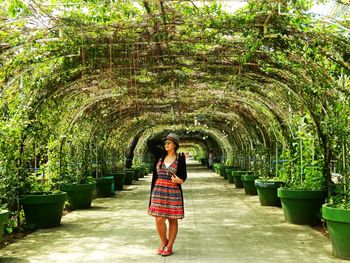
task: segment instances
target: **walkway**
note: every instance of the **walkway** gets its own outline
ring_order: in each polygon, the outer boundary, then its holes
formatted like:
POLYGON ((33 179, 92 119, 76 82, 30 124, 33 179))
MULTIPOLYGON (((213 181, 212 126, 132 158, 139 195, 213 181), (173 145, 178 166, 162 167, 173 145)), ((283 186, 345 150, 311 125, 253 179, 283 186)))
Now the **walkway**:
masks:
POLYGON ((197 262, 223 263, 228 262, 251 263, 264 262, 273 263, 304 262, 313 263, 347 262, 332 257, 330 241, 318 232, 307 226, 301 226, 284 223, 283 211, 279 208, 271 207, 260 207, 257 196, 246 196, 243 189, 236 189, 221 177, 196 165, 189 165, 188 181, 184 185, 186 218, 179 223, 180 229, 177 241, 174 248, 175 253, 167 258, 156 255, 155 250, 159 243, 155 230, 154 220, 146 214, 149 195, 150 176, 141 179, 134 185, 128 187, 126 191, 118 192, 115 197, 94 200, 92 209, 75 211, 63 217, 61 226, 56 228, 40 230, 0 250, 0 262, 40 263, 59 262, 140 262, 144 263, 149 262, 197 262))

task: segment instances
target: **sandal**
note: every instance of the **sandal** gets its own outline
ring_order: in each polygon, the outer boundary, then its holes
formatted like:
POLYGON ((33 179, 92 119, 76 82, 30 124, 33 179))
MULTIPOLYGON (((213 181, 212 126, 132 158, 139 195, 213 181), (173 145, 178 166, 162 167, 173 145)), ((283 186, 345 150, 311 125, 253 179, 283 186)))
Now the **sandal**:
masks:
POLYGON ((173 253, 171 248, 165 247, 164 246, 163 253, 160 255, 165 256, 169 256, 173 254, 171 253, 173 253))
POLYGON ((165 246, 163 244, 159 245, 159 246, 157 250, 157 254, 159 255, 162 255, 164 251, 165 246))

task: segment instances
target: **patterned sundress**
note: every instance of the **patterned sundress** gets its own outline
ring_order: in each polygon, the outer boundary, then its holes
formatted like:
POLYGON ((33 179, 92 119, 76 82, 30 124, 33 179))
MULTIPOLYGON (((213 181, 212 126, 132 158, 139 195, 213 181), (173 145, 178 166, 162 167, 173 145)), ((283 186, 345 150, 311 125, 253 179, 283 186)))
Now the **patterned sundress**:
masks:
POLYGON ((182 194, 181 190, 178 184, 172 182, 171 179, 172 173, 176 174, 178 161, 178 155, 174 162, 167 168, 160 158, 156 167, 158 176, 151 194, 151 200, 150 205, 148 210, 148 214, 152 216, 163 217, 169 219, 184 219, 184 210, 182 194))

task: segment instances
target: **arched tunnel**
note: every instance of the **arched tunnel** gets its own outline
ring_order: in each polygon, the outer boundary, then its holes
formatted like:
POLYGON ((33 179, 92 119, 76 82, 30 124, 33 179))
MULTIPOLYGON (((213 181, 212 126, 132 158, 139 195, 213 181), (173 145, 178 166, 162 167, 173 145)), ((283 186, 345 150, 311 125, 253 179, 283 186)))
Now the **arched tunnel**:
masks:
POLYGON ((214 152, 215 162, 252 172, 263 178, 278 178, 295 188, 321 188, 327 192, 328 200, 343 200, 349 207, 350 113, 350 52, 349 1, 163 1, 60 1, 10 1, 0 2, 0 180, 0 204, 15 213, 16 221, 20 222, 20 196, 43 187, 36 185, 40 174, 42 183, 52 191, 57 190, 62 182, 77 182, 113 174, 118 170, 155 162, 147 146, 149 139, 163 139, 172 131, 180 136, 180 150, 206 165, 209 153, 214 152), (335 8, 324 15, 313 10, 319 3, 335 8), (334 182, 334 177, 341 178, 342 188, 334 182), (314 168, 318 171, 311 176, 305 171, 314 168))
MULTIPOLYGON (((10 34, 15 21, 4 24, 4 39, 1 52, 2 63, 3 109, 4 122, 18 128, 13 131, 16 143, 7 148, 9 153, 19 150, 21 162, 36 168, 48 163, 47 173, 64 174, 73 162, 80 173, 85 173, 96 162, 100 173, 108 168, 107 161, 130 167, 133 163, 146 158, 147 154, 144 144, 148 138, 164 136, 169 131, 179 132, 183 145, 195 152, 198 158, 206 158, 210 150, 214 150, 220 162, 239 165, 251 170, 258 162, 266 164, 258 169, 259 174, 269 176, 274 173, 271 160, 293 159, 298 152, 295 145, 304 143, 306 148, 314 147, 305 156, 305 163, 319 160, 327 178, 331 177, 332 161, 340 162, 341 144, 348 131, 347 121, 338 115, 346 116, 348 109, 349 40, 345 37, 349 30, 341 24, 331 27, 331 22, 310 14, 299 24, 308 8, 298 2, 290 6, 276 2, 250 3, 235 13, 227 12, 220 4, 204 5, 179 1, 175 3, 165 2, 156 3, 144 1, 140 4, 126 2, 116 6, 111 3, 114 17, 103 8, 92 17, 85 15, 94 9, 93 2, 82 12, 80 8, 70 10, 70 4, 20 6, 15 14, 27 30, 10 34), (287 14, 294 8, 301 8, 301 14, 287 14), (11 44, 11 37, 17 40, 16 44, 11 44), (328 30, 318 30, 319 24, 328 30), (269 13, 269 9, 276 10, 274 14, 269 13), (276 33, 267 33, 267 28, 276 33), (305 25, 311 30, 303 30, 305 25)), ((9 2, 4 8, 13 8, 9 2)), ((14 166, 11 172, 19 173, 14 166)))

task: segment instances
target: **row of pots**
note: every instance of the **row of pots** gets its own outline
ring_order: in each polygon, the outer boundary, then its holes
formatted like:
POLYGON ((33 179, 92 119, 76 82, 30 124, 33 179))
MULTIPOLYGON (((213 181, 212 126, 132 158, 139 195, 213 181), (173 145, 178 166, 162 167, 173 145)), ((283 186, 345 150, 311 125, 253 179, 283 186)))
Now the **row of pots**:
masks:
POLYGON ((325 203, 327 195, 327 191, 307 190, 295 190, 283 188, 284 182, 279 181, 259 180, 258 176, 254 176, 251 171, 240 171, 238 167, 228 167, 221 164, 213 168, 230 183, 234 183, 236 188, 244 188, 247 195, 258 195, 261 206, 273 206, 282 207, 286 221, 293 224, 312 225, 320 223, 321 218, 325 219, 327 223, 327 227, 332 245, 333 250, 333 254, 337 257, 345 259, 350 259, 350 210, 335 208, 331 207, 325 203))
MULTIPOLYGON (((122 191, 124 185, 131 185, 133 181, 143 177, 148 173, 148 169, 137 168, 135 169, 127 169, 118 171, 112 174, 112 176, 107 176, 100 178, 96 178, 94 183, 80 184, 62 184, 60 187, 60 191, 49 193, 38 193, 21 196, 21 203, 25 214, 26 224, 34 228, 43 228, 56 227, 60 224, 65 202, 68 201, 70 210, 90 208, 94 197, 109 197, 114 195, 115 191, 122 191)), ((9 212, 7 211, 0 211, 0 242, 2 239, 4 227, 8 220, 9 212)))
POLYGON ((277 188, 283 185, 283 182, 273 181, 275 182, 269 181, 258 180, 258 176, 253 175, 253 171, 248 171, 242 170, 238 167, 226 166, 222 164, 214 164, 214 170, 218 173, 225 179, 227 179, 230 184, 234 184, 236 188, 244 188, 246 195, 258 195, 261 206, 281 206, 281 202, 277 195, 277 188))

